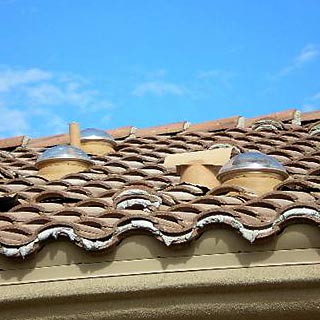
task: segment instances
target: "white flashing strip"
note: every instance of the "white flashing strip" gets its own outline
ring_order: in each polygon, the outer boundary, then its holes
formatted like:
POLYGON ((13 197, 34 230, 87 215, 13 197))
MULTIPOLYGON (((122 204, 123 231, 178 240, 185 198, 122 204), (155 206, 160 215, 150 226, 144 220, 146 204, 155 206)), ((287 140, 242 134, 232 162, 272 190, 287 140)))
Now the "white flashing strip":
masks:
POLYGON ((235 229, 239 231, 243 237, 252 243, 254 241, 261 231, 268 232, 272 230, 272 228, 271 227, 261 230, 253 230, 245 228, 243 224, 234 218, 226 215, 217 215, 215 216, 207 217, 197 222, 196 226, 200 228, 202 228, 207 225, 217 223, 222 223, 227 224, 231 226, 235 229))
POLYGON ((56 239, 60 236, 65 236, 73 242, 79 243, 85 250, 92 251, 100 250, 108 248, 116 237, 128 231, 132 230, 143 229, 150 232, 159 238, 168 246, 179 243, 184 243, 191 239, 196 229, 201 229, 207 225, 221 223, 229 225, 240 232, 243 237, 252 243, 259 236, 270 234, 277 225, 292 217, 307 216, 318 219, 320 220, 320 212, 309 208, 294 208, 286 211, 277 219, 273 223, 270 227, 264 229, 254 230, 248 229, 240 222, 234 218, 227 215, 218 215, 206 217, 198 221, 191 231, 182 235, 176 236, 169 236, 165 234, 155 226, 153 222, 143 219, 135 219, 124 225, 117 228, 112 237, 107 240, 91 240, 78 236, 71 227, 54 227, 43 231, 39 233, 36 239, 25 245, 16 248, 5 246, 0 246, 0 253, 8 257, 21 257, 23 258, 31 253, 38 244, 52 237, 56 239))
POLYGON ((284 221, 292 216, 301 216, 305 215, 318 219, 320 219, 320 212, 317 211, 313 209, 307 208, 293 208, 284 212, 279 218, 274 221, 273 225, 277 224, 284 221))

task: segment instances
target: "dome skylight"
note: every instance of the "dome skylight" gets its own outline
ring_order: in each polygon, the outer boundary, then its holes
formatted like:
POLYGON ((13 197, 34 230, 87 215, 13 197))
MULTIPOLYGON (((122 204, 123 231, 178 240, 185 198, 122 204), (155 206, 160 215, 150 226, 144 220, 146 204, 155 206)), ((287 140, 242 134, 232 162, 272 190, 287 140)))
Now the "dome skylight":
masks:
POLYGON ((37 160, 36 164, 42 163, 51 160, 61 159, 64 160, 81 160, 86 162, 91 163, 90 157, 83 151, 79 148, 68 145, 60 145, 48 149, 39 156, 37 160))
POLYGON ((106 141, 112 144, 115 144, 115 140, 114 139, 110 134, 103 130, 99 129, 92 128, 88 128, 81 131, 81 141, 89 141, 96 140, 94 141, 101 140, 106 141))
POLYGON ((276 173, 281 175, 285 177, 289 177, 285 169, 282 164, 272 157, 267 155, 260 152, 248 152, 242 153, 237 155, 229 160, 220 170, 218 174, 218 178, 222 178, 226 175, 230 173, 262 171, 265 172, 276 173))

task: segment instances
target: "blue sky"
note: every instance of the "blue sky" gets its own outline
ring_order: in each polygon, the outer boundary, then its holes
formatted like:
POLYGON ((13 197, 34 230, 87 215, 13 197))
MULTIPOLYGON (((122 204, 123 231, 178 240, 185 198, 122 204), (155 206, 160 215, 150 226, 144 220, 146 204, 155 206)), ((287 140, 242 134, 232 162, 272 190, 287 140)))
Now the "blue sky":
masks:
POLYGON ((307 111, 320 110, 320 0, 232 0, 135 0, 91 0, 0 0, 0 136, 5 137, 23 134, 33 137, 65 132, 69 121, 79 121, 82 127, 113 128, 129 125, 144 127, 185 120, 193 123, 236 115, 253 116, 293 108, 307 111))

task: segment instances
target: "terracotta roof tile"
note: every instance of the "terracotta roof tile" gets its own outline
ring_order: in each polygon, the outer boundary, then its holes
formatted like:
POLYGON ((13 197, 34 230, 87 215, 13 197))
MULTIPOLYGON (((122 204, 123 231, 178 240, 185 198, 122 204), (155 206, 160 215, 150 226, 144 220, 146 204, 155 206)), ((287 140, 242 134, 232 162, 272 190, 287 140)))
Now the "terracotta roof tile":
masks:
POLYGON ((150 136, 155 135, 172 134, 184 131, 188 128, 190 124, 188 122, 184 121, 183 122, 173 123, 165 125, 158 126, 145 128, 143 129, 137 129, 135 133, 133 134, 137 137, 150 136))
POLYGON ((27 138, 24 136, 19 136, 15 137, 2 139, 0 139, 0 147, 1 149, 12 148, 17 147, 22 145, 23 143, 27 138))
POLYGON ((320 120, 320 109, 319 111, 315 111, 307 112, 301 114, 301 121, 305 122, 310 121, 320 120))
POLYGON ((190 132, 197 131, 216 131, 230 128, 237 127, 240 119, 242 117, 238 116, 234 116, 234 117, 227 118, 210 121, 204 122, 197 124, 192 124, 188 127, 186 131, 192 131, 190 132))
POLYGON ((69 135, 65 134, 61 134, 57 135, 40 138, 36 138, 31 140, 27 145, 27 146, 31 148, 44 147, 48 147, 56 145, 64 144, 68 144, 69 142, 69 135))
POLYGON ((258 120, 267 119, 273 119, 281 121, 291 121, 295 119, 298 115, 297 114, 297 110, 295 109, 291 109, 287 110, 266 115, 256 117, 247 119, 245 121, 245 125, 246 127, 250 127, 252 124, 258 120))
POLYGON ((127 127, 122 127, 120 128, 107 130, 108 133, 112 135, 115 139, 120 139, 125 138, 129 136, 133 133, 134 133, 135 129, 134 127, 130 126, 125 126, 127 127))
POLYGON ((275 235, 291 221, 307 221, 320 225, 320 137, 309 133, 309 128, 319 120, 318 111, 301 115, 301 125, 291 122, 299 117, 295 110, 282 112, 246 120, 236 117, 192 125, 187 129, 184 122, 140 130, 129 127, 110 130, 118 142, 116 153, 102 156, 92 156, 95 164, 91 169, 80 173, 70 174, 57 181, 49 181, 38 176, 34 164, 38 155, 47 147, 69 141, 65 134, 31 140, 26 147, 21 147, 23 137, 8 139, 0 147, 12 151, 0 151, 0 253, 8 256, 21 257, 37 250, 51 237, 65 236, 87 250, 102 250, 114 246, 131 232, 147 232, 169 246, 179 245, 195 239, 211 225, 226 225, 234 229, 250 242, 275 235), (215 144, 231 144, 242 151, 259 150, 271 155, 284 164, 290 176, 273 191, 257 197, 243 188, 231 186, 220 186, 212 190, 199 186, 180 182, 176 171, 163 166, 165 157, 169 154, 208 149, 215 144), (283 122, 284 126, 276 130, 258 131, 250 127, 256 120, 270 118, 283 122))

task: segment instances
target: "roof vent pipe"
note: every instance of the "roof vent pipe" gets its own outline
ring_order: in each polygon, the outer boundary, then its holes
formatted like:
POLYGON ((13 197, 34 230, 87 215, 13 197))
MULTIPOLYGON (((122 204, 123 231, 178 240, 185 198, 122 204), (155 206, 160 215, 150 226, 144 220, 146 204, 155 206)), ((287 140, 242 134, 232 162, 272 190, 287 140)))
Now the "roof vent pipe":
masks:
POLYGON ((277 160, 272 157, 259 152, 245 152, 237 155, 230 159, 220 170, 217 176, 218 180, 224 185, 239 186, 259 196, 274 189, 274 187, 289 177, 289 176, 285 169, 277 160))
POLYGON ((116 143, 114 139, 111 135, 104 131, 99 129, 89 128, 81 131, 81 149, 88 153, 88 154, 99 155, 103 155, 115 152, 115 149, 116 143))
POLYGON ((215 188, 220 184, 216 177, 217 174, 222 165, 228 161, 232 155, 234 148, 227 146, 211 150, 192 152, 186 153, 174 154, 167 156, 164 162, 164 166, 168 168, 175 168, 180 177, 180 182, 184 182, 197 185, 201 185, 210 188, 215 188))
POLYGON ((80 129, 79 124, 75 122, 71 122, 69 125, 69 129, 70 145, 74 147, 80 148, 80 129))

